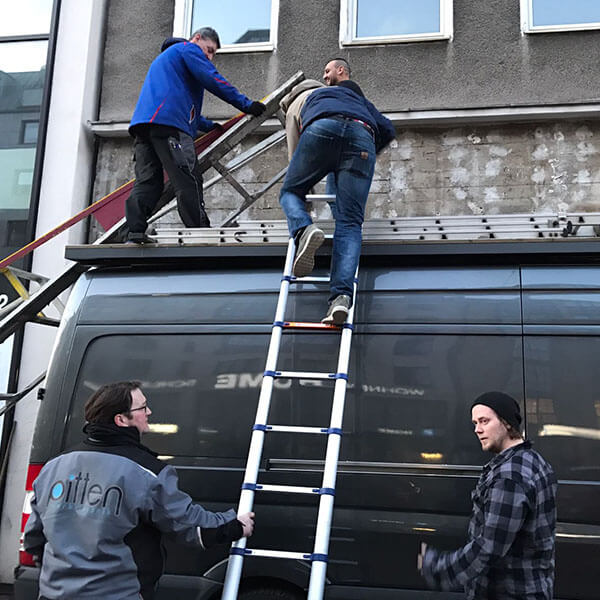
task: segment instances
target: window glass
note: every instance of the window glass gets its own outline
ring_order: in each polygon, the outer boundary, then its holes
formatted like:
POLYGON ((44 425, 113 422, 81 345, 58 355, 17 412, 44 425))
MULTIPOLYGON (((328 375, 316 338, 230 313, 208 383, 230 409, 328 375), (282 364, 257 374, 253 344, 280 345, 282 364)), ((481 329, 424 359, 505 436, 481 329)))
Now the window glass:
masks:
MULTIPOLYGON (((355 336, 344 422, 341 461, 435 464, 480 465, 490 459, 481 450, 471 425, 469 408, 474 398, 485 391, 503 389, 517 397, 522 393, 521 341, 519 336, 451 336, 375 334, 355 336)), ((86 399, 104 382, 137 379, 141 381, 152 412, 150 419, 153 430, 145 436, 145 443, 162 455, 183 457, 246 458, 269 338, 268 334, 222 334, 104 336, 93 341, 87 350, 78 377, 73 403, 69 411, 66 447, 82 440, 83 408, 86 399)), ((323 427, 329 424, 334 381, 279 379, 275 384, 269 423, 323 427)), ((339 340, 334 336, 306 334, 284 337, 277 369, 335 373, 339 340)), ((305 436, 268 436, 263 455, 266 460, 289 459, 324 460, 326 438, 309 439, 305 436)))
POLYGON ((394 36, 440 32, 441 28, 440 23, 440 0, 356 0, 356 37, 394 36))
POLYGON ((532 0, 533 18, 533 27, 539 27, 561 25, 569 25, 591 23, 600 23, 600 2, 597 0, 532 0))
POLYGON ((246 43, 261 43, 270 41, 271 13, 272 0, 222 0, 215 2, 204 0, 195 0, 193 5, 192 24, 191 32, 205 26, 213 27, 218 33, 222 45, 228 45, 246 43))
POLYGON ((0 253, 5 256, 28 242, 25 237, 26 223, 29 217, 29 209, 32 184, 32 176, 36 152, 37 130, 45 76, 45 65, 47 49, 47 41, 20 42, 0 43, 0 222, 7 226, 0 228, 0 253))
POLYGON ((5 36, 27 35, 38 34, 46 34, 49 32, 53 0, 24 0, 14 1, 6 0, 2 2, 2 17, 0 20, 0 37, 5 36))
POLYGON ((536 447, 552 465, 560 479, 600 481, 600 398, 597 387, 598 355, 600 351, 600 338, 591 336, 572 337, 568 336, 528 336, 525 341, 527 396, 527 419, 529 436, 535 441, 536 447))
POLYGON ((37 140, 39 128, 39 121, 23 121, 22 144, 35 144, 37 140))

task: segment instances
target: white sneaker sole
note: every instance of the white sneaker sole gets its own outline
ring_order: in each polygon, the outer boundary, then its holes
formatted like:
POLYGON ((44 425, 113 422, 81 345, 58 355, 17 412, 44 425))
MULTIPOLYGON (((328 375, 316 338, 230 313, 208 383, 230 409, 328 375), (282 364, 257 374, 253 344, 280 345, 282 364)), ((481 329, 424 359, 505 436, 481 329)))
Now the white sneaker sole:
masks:
POLYGON ((334 308, 331 314, 322 319, 321 323, 325 324, 342 325, 344 324, 346 320, 348 315, 349 309, 343 306, 338 307, 334 308))
POLYGON ((314 268, 314 256, 317 250, 322 244, 324 240, 324 235, 322 231, 317 228, 310 233, 306 242, 301 250, 299 250, 294 262, 292 272, 295 277, 304 277, 310 274, 314 268))

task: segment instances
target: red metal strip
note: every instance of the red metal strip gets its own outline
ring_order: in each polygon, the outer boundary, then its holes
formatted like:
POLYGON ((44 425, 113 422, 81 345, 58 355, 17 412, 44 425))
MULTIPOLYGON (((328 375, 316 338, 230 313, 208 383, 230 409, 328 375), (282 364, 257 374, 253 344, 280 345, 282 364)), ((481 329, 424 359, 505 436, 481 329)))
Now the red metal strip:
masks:
POLYGON ((319 323, 305 322, 284 322, 283 327, 285 329, 309 329, 326 330, 330 330, 339 331, 341 328, 341 326, 330 324, 319 323))

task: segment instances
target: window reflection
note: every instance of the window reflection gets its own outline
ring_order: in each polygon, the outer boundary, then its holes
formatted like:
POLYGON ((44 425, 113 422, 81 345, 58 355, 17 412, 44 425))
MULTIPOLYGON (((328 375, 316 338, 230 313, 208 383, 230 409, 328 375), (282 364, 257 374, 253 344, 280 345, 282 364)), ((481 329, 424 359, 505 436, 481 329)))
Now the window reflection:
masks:
POLYGON ((33 42, 20 42, 0 43, 0 252, 5 256, 27 243, 26 233, 32 187, 38 126, 45 76, 45 65, 47 49, 47 41, 35 41, 33 42))
POLYGON ((200 27, 207 26, 213 27, 218 33, 222 45, 227 45, 247 43, 262 43, 270 41, 271 6, 273 0, 221 0, 217 3, 195 0, 193 8, 192 27, 192 32, 200 27))
POLYGON ((16 2, 5 1, 2 4, 2 17, 0 20, 0 36, 7 36, 45 34, 49 33, 53 0, 20 0, 16 2))
POLYGON ((356 17, 356 37, 396 36, 413 34, 434 33, 440 31, 440 0, 356 0, 357 4, 356 17))
POLYGON ((588 0, 570 0, 568 3, 563 0, 533 0, 532 6, 533 10, 533 26, 543 26, 566 25, 592 23, 600 23, 600 3, 588 0))

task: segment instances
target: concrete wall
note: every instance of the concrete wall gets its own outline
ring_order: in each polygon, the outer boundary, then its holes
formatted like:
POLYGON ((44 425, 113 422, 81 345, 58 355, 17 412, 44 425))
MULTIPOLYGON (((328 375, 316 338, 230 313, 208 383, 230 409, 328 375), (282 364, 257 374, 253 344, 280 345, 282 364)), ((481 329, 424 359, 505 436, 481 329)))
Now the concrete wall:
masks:
POLYGON ((109 0, 109 4, 104 55, 101 100, 99 119, 106 120, 129 121, 137 100, 138 94, 147 70, 154 57, 158 54, 163 40, 172 34, 173 28, 174 0, 134 0, 109 0))
MULTIPOLYGON (((493 126, 466 126, 449 129, 430 128, 399 130, 397 139, 378 158, 367 210, 367 218, 391 218, 407 216, 598 211, 600 192, 600 122, 563 122, 493 126)), ((132 178, 131 143, 126 138, 104 143, 99 159, 95 193, 99 197, 132 178)), ((274 176, 286 163, 285 146, 281 145, 240 170, 234 176, 252 193, 274 176)), ((227 183, 219 183, 207 192, 205 199, 212 224, 218 226, 242 199, 227 183)), ((242 215, 241 219, 282 219, 283 215, 278 203, 278 185, 242 215)), ((261 138, 255 137, 248 140, 230 156, 257 142, 261 138)), ((330 218, 326 206, 319 210, 318 217, 330 218)))

